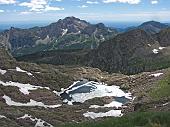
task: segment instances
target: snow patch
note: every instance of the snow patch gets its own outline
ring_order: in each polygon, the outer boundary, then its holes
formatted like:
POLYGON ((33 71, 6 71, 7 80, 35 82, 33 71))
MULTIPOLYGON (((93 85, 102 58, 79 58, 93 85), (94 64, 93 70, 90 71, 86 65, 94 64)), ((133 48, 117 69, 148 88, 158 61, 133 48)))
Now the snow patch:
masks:
POLYGON ((4 118, 8 118, 6 116, 2 115, 0 115, 0 119, 4 118))
POLYGON ((35 106, 47 108, 56 108, 61 106, 61 104, 55 105, 45 105, 44 103, 35 101, 35 100, 30 99, 30 102, 26 103, 22 103, 13 101, 12 100, 11 98, 5 95, 1 98, 3 98, 5 100, 7 105, 12 106, 16 106, 21 107, 19 106, 33 107, 35 106))
POLYGON ((154 49, 151 51, 155 54, 158 54, 160 50, 162 50, 166 48, 164 47, 159 47, 158 49, 154 49))
POLYGON ((102 112, 96 113, 92 112, 88 112, 83 114, 85 118, 86 117, 89 117, 93 119, 103 117, 110 117, 108 116, 120 117, 124 114, 121 113, 121 110, 111 110, 109 111, 104 113, 102 112))
POLYGON ((159 52, 159 50, 158 49, 154 49, 151 51, 155 54, 158 54, 159 52))
POLYGON ((165 47, 159 47, 159 50, 161 50, 165 49, 165 47))
POLYGON ((24 84, 16 82, 14 82, 10 81, 5 83, 6 82, 0 81, 0 84, 4 86, 14 86, 19 88, 20 92, 21 92, 26 95, 27 95, 31 92, 28 91, 32 90, 43 89, 51 90, 49 89, 51 88, 47 87, 36 86, 28 84, 24 84))
POLYGON ((7 71, 5 70, 0 69, 0 74, 4 75, 7 71))
POLYGON ((149 47, 151 47, 151 44, 148 44, 149 47))
POLYGON ((62 35, 63 37, 66 33, 67 35, 68 29, 61 29, 63 30, 62 35))
POLYGON ((26 114, 23 116, 16 119, 22 119, 29 118, 31 121, 36 122, 35 126, 33 127, 52 127, 54 126, 41 119, 36 118, 36 117, 34 118, 30 115, 26 114), (45 124, 45 125, 44 126, 44 124, 45 124))
POLYGON ((108 108, 113 107, 118 108, 123 106, 123 104, 119 102, 115 101, 110 102, 112 103, 106 104, 103 106, 96 105, 92 105, 88 108, 108 108))
POLYGON ((166 102, 168 103, 164 103, 163 106, 166 106, 170 103, 166 102))
POLYGON ((25 73, 30 76, 33 76, 33 74, 31 73, 21 69, 22 68, 16 67, 16 71, 25 73))
POLYGON ((152 74, 149 76, 158 77, 162 75, 164 74, 162 73, 154 73, 156 74, 152 74))

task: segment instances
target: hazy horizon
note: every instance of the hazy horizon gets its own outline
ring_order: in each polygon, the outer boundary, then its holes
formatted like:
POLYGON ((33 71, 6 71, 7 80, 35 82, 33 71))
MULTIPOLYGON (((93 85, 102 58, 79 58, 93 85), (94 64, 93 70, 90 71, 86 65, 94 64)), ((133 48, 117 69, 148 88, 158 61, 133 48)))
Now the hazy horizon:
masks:
MULTIPOLYGON (((46 26, 50 24, 58 21, 59 19, 54 20, 56 21, 26 21, 28 22, 24 21, 8 22, 0 22, 0 29, 3 30, 11 28, 9 27, 24 28, 28 28, 37 27, 35 26, 41 27, 46 26)), ((140 21, 141 22, 137 21, 136 22, 134 21, 91 21, 85 20, 88 22, 92 24, 103 23, 107 26, 110 27, 121 28, 125 28, 135 26, 137 26, 145 22, 151 21, 152 20, 140 21)), ((168 22, 160 22, 163 23, 170 23, 170 22, 166 21, 168 22)))

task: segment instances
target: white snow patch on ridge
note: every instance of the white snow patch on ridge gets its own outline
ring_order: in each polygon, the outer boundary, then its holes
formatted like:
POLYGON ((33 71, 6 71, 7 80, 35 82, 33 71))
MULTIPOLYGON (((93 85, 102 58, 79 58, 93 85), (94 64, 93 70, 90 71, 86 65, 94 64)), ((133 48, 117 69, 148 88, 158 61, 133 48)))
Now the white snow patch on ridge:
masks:
POLYGON ((41 119, 35 118, 37 117, 34 118, 30 115, 26 114, 23 116, 16 119, 22 119, 29 118, 31 121, 36 122, 35 126, 33 127, 52 127, 54 126, 41 119), (45 122, 46 125, 44 125, 45 122))
POLYGON ((26 103, 22 103, 13 101, 12 100, 11 98, 5 95, 1 98, 3 98, 5 100, 7 105, 12 106, 16 106, 21 107, 19 106, 33 107, 35 106, 47 108, 56 108, 61 106, 61 104, 55 105, 45 105, 44 103, 35 101, 35 100, 30 99, 30 102, 26 103))
POLYGON ((26 95, 27 95, 31 92, 28 91, 33 90, 42 89, 46 89, 51 90, 49 89, 51 88, 47 87, 36 86, 28 84, 24 84, 16 82, 14 82, 10 81, 5 83, 6 82, 0 81, 0 84, 4 86, 14 86, 19 88, 20 92, 21 92, 26 95))
POLYGON ((7 71, 5 70, 0 69, 0 74, 4 75, 7 71))
POLYGON ((89 117, 93 119, 103 117, 110 117, 108 116, 120 117, 124 114, 121 113, 121 110, 111 110, 109 111, 104 113, 102 112, 96 113, 92 112, 88 112, 83 114, 85 118, 86 117, 89 117))
POLYGON ((162 73, 156 73, 154 74, 149 75, 151 76, 158 77, 164 74, 162 73))

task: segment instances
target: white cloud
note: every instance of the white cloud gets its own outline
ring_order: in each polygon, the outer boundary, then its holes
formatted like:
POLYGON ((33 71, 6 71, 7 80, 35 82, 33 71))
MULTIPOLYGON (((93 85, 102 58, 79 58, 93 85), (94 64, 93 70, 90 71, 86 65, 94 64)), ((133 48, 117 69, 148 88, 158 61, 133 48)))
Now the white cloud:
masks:
POLYGON ((103 0, 104 3, 113 3, 118 2, 123 3, 134 4, 138 4, 142 1, 140 0, 103 0))
POLYGON ((43 10, 45 5, 47 5, 47 1, 45 0, 32 0, 29 2, 25 2, 18 4, 21 6, 25 6, 32 9, 29 10, 31 11, 39 11, 43 10))
POLYGON ((158 4, 158 1, 156 0, 152 0, 151 3, 152 4, 158 4))
POLYGON ((96 1, 88 1, 85 3, 90 4, 98 4, 100 2, 96 1))
POLYGON ((83 6, 77 6, 80 8, 87 8, 89 6, 85 5, 81 5, 83 6))
POLYGON ((16 0, 0 0, 0 4, 12 4, 16 3, 16 0))
POLYGON ((81 13, 81 16, 78 16, 81 18, 87 20, 85 19, 91 20, 95 20, 93 19, 100 21, 118 21, 116 22, 123 21, 132 21, 143 22, 153 20, 164 22, 164 21, 168 21, 170 20, 169 15, 170 15, 170 11, 162 11, 148 12, 142 11, 142 12, 126 13, 108 13, 107 15, 104 13, 81 13))
POLYGON ((64 8, 54 7, 48 5, 45 7, 45 11, 55 11, 64 10, 64 8))
POLYGON ((33 13, 29 11, 24 11, 19 13, 22 15, 27 15, 33 13))
POLYGON ((0 13, 4 12, 4 10, 0 10, 0 13))
MULTIPOLYGON (((54 7, 49 6, 49 2, 48 4, 49 0, 32 0, 29 2, 25 2, 18 4, 21 6, 25 6, 31 9, 29 11, 41 12, 46 11, 53 11, 64 10, 64 8, 54 7)), ((61 0, 55 0, 58 1, 63 1, 61 0)), ((28 12, 24 12, 22 13, 26 13, 28 12)))

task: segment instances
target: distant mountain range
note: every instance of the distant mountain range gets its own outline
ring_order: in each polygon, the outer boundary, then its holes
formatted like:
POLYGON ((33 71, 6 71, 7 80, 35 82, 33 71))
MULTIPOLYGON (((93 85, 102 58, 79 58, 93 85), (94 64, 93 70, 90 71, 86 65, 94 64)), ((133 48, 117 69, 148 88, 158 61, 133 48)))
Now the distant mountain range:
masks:
MULTIPOLYGON (((146 30, 141 29, 142 25, 138 28, 119 34, 111 39, 104 42, 100 44, 98 48, 90 51, 84 50, 70 50, 58 51, 42 52, 31 55, 25 56, 18 58, 18 60, 21 60, 42 63, 47 63, 61 65, 69 64, 70 65, 76 65, 78 64, 95 67, 99 68, 108 72, 120 72, 128 74, 133 74, 138 73, 144 71, 148 71, 160 69, 170 67, 170 28, 166 28, 155 34, 152 34, 146 30)), ((159 26, 160 30, 162 28, 159 26)))
POLYGON ((130 30, 137 29, 141 29, 148 33, 149 34, 154 34, 158 33, 162 30, 169 27, 169 24, 165 23, 161 23, 156 21, 147 21, 149 22, 145 22, 140 25, 136 27, 134 26, 128 27, 124 29, 118 29, 119 32, 126 32, 130 30))
POLYGON ((104 41, 109 39, 117 34, 117 30, 109 28, 105 26, 105 25, 101 23, 97 24, 94 25, 87 22, 74 17, 66 17, 65 19, 61 19, 56 22, 44 27, 36 27, 28 29, 11 28, 10 30, 3 31, 0 35, 0 43, 1 43, 7 47, 16 55, 23 55, 28 53, 34 53, 34 52, 59 49, 83 49, 90 48, 92 49, 98 47, 99 44, 104 41))

